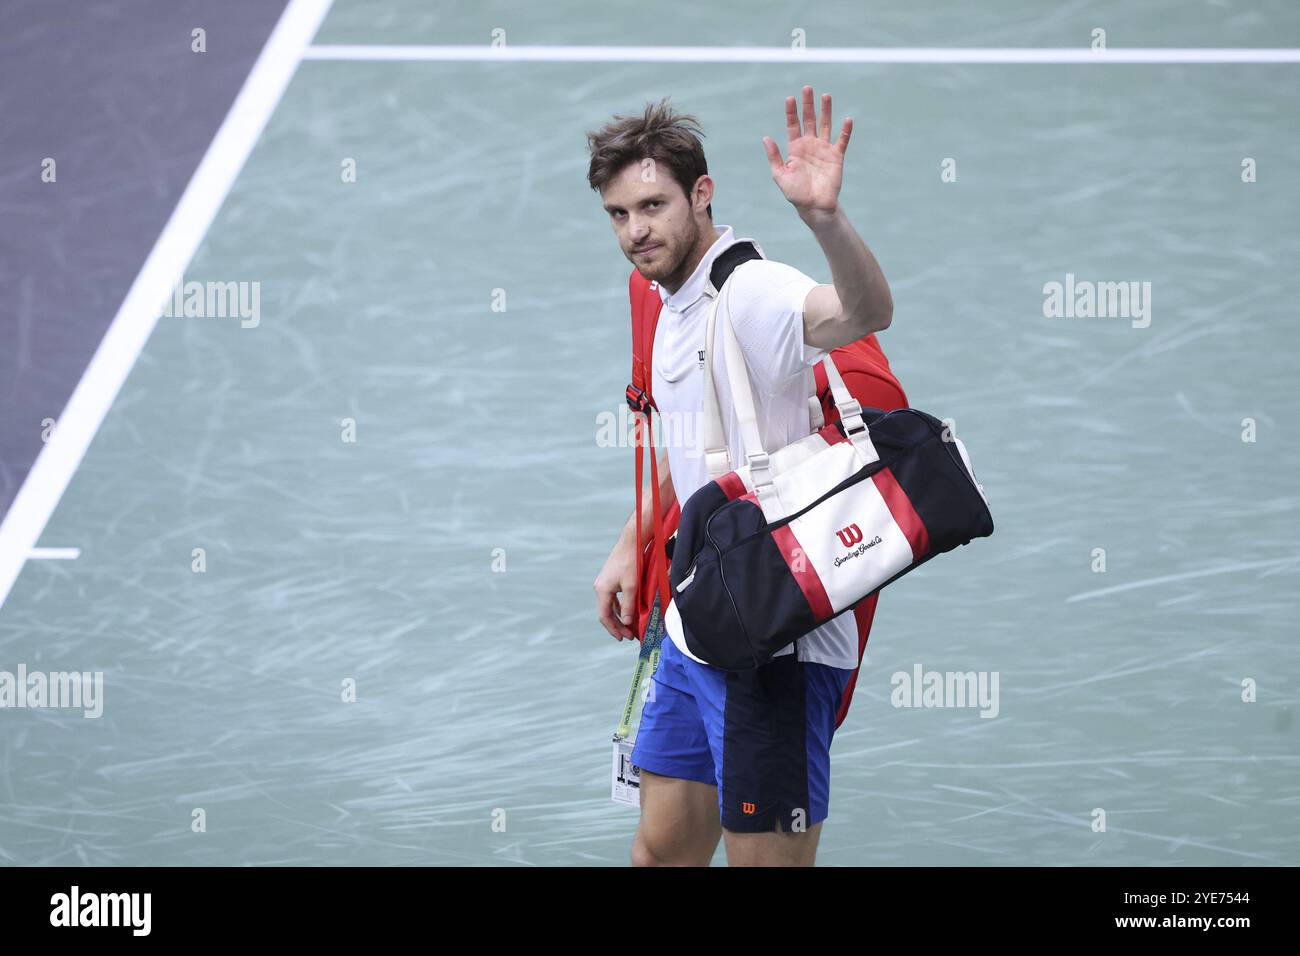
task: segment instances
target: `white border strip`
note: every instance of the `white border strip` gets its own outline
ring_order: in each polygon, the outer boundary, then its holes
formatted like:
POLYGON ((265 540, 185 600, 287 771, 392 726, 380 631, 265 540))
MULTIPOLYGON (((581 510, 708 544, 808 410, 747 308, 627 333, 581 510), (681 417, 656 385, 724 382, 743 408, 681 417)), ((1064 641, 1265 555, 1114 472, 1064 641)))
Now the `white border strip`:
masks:
POLYGON ((313 45, 306 50, 306 60, 429 61, 656 62, 698 62, 721 63, 748 62, 954 64, 1093 64, 1231 63, 1300 63, 1300 48, 1113 48, 1097 51, 1087 48, 925 48, 889 47, 878 48, 694 47, 552 46, 493 46, 484 45, 313 45))
POLYGON ((77 560, 80 556, 80 549, 73 547, 69 548, 33 547, 28 555, 28 560, 77 560))
POLYGON ((0 526, 0 606, 4 602, 155 325, 176 280, 186 269, 284 92, 331 5, 333 0, 290 0, 131 287, 63 411, 49 441, 43 447, 0 526))

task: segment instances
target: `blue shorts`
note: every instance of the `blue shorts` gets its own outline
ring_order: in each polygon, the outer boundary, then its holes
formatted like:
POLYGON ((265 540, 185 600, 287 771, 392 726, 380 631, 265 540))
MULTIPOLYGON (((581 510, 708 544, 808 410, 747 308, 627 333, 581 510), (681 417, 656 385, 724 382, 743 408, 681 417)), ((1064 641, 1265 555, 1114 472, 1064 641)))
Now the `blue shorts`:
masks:
POLYGON ((631 759, 637 767, 662 775, 716 785, 722 826, 734 832, 765 832, 808 828, 828 817, 829 751, 843 692, 854 671, 812 662, 799 662, 794 654, 780 656, 752 671, 730 672, 691 660, 665 635, 661 660, 652 680, 631 759))

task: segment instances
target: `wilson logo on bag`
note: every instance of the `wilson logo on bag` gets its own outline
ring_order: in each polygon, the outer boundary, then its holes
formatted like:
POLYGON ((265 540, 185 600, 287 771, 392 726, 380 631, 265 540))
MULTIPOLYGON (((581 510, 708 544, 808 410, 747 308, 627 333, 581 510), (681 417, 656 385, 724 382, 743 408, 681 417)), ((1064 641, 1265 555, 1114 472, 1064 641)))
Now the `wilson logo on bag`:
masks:
POLYGON ((846 547, 850 547, 862 540, 862 533, 857 523, 836 532, 842 542, 846 547))

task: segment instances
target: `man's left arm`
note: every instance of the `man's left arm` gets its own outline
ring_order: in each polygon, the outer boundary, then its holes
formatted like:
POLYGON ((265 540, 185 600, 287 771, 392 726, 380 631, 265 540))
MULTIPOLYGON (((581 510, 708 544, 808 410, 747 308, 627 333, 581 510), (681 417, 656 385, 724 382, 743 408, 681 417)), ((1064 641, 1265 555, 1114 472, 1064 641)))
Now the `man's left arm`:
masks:
POLYGON ((831 94, 823 94, 820 123, 814 108, 812 86, 803 87, 803 124, 793 96, 786 99, 786 114, 788 158, 784 161, 771 137, 762 138, 775 183, 815 235, 826 256, 834 282, 816 286, 808 294, 804 304, 804 339, 809 345, 830 350, 889 327, 892 317, 892 296, 875 257, 849 221, 838 199, 842 182, 844 158, 852 130, 852 120, 846 117, 838 141, 831 143, 831 94))
POLYGON ((811 345, 829 350, 888 328, 892 320, 893 303, 888 284, 873 254, 849 221, 842 208, 837 206, 834 212, 824 216, 802 216, 822 247, 831 271, 833 284, 820 284, 810 291, 804 303, 804 338, 811 345))

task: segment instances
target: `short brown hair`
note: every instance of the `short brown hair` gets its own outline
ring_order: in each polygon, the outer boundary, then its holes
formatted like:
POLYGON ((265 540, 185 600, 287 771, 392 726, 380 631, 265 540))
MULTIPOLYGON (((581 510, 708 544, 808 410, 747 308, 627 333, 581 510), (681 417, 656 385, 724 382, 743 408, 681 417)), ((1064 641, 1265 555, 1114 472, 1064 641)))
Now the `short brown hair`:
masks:
MULTIPOLYGON (((667 167, 688 198, 699 177, 707 174, 707 163, 699 136, 705 135, 695 116, 675 114, 666 97, 657 104, 647 102, 643 116, 616 116, 597 132, 588 132, 587 136, 591 157, 587 179, 592 189, 599 192, 630 163, 637 163, 647 157, 667 167)), ((705 209, 712 219, 711 203, 705 209)))

